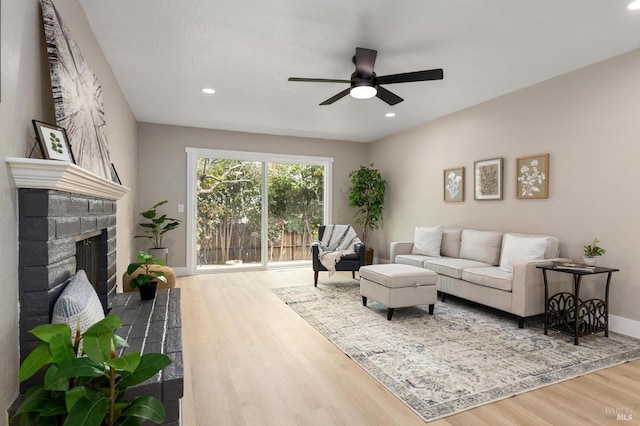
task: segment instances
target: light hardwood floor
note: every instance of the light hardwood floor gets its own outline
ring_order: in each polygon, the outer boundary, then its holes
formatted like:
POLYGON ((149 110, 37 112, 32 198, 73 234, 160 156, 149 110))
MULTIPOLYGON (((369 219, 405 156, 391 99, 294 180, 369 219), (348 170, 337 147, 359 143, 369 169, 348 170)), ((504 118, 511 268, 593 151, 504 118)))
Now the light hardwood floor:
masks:
MULTIPOLYGON (((313 274, 310 268, 240 273, 231 273, 180 277, 177 285, 182 288, 182 312, 185 388, 182 408, 183 425, 425 425, 424 421, 275 296, 269 289, 284 286, 313 285, 313 274)), ((470 410, 428 424, 434 425, 640 425, 640 360, 631 362, 470 410), (615 420, 608 411, 613 409, 630 410, 631 420, 615 420)), ((338 273, 331 278, 325 273, 320 276, 320 284, 350 279, 350 273, 338 273)))

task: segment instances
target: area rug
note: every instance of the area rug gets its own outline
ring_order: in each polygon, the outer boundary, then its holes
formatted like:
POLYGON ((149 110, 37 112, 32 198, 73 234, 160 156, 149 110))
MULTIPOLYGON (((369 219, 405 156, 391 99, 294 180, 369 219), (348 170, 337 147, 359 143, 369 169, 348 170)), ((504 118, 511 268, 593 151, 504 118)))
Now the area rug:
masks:
POLYGON ((429 315, 427 306, 396 309, 392 321, 386 320, 386 308, 370 299, 367 308, 362 305, 358 283, 345 283, 272 289, 277 296, 425 420, 430 421, 485 404, 632 360, 640 357, 640 340, 613 333, 606 339, 603 334, 581 337, 579 346, 574 346, 572 337, 552 331, 545 337, 541 317, 527 322, 520 330, 514 317, 453 298, 436 304, 434 315, 429 315))

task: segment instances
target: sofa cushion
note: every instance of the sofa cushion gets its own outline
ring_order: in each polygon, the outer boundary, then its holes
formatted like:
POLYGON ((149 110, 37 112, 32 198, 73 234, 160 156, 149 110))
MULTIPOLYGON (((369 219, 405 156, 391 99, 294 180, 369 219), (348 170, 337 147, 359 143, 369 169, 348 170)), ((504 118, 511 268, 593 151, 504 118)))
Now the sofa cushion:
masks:
POLYGON ((511 234, 505 234, 503 240, 503 245, 501 253, 500 269, 506 272, 512 273, 514 263, 525 263, 532 261, 544 259, 545 252, 549 244, 549 238, 545 237, 524 237, 511 234))
POLYGON ((506 291, 511 291, 512 289, 513 275, 500 269, 497 267, 481 267, 479 268, 468 268, 463 271, 462 276, 463 280, 476 284, 501 290, 506 291))
POLYGON ((461 237, 460 257, 466 259, 474 260, 492 265, 498 265, 500 257, 500 250, 503 233, 494 231, 481 231, 469 229, 463 229, 461 237))
POLYGON ((445 226, 427 227, 422 227, 416 226, 414 236, 414 243, 411 254, 419 254, 434 257, 440 257, 440 252, 444 227, 445 226))
POLYGON ((460 249, 461 241, 462 229, 452 228, 444 228, 443 233, 441 248, 441 256, 452 257, 456 258, 460 256, 460 249))
POLYGON ((462 278, 462 273, 466 268, 483 267, 488 267, 492 265, 485 263, 467 259, 442 257, 440 258, 433 258, 426 261, 425 260, 424 267, 433 271, 439 274, 459 279, 462 278))
POLYGON ((63 323, 69 325, 73 334, 78 327, 82 334, 92 325, 104 318, 104 313, 102 305, 94 289, 83 270, 79 270, 69 281, 55 303, 52 316, 52 323, 63 323))
POLYGON ((432 257, 421 255, 405 254, 407 255, 397 255, 394 263, 409 265, 419 267, 424 267, 425 261, 432 259, 437 259, 432 257))
MULTIPOLYGON (((548 242, 544 255, 544 259, 553 258, 559 257, 559 241, 557 237, 546 235, 527 234, 521 233, 517 233, 509 232, 504 235, 511 235, 516 237, 527 238, 546 238, 548 242)), ((505 239, 503 236, 503 247, 504 245, 505 239)))

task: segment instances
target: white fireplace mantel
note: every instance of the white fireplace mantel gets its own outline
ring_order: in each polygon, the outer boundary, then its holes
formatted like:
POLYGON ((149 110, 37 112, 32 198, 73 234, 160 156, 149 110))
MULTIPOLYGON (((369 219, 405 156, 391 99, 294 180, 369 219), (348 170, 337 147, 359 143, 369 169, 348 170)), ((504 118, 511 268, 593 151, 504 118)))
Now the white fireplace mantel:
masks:
POLYGON ((81 194, 116 201, 128 193, 130 189, 106 179, 69 162, 53 160, 6 157, 6 162, 10 167, 17 188, 50 189, 72 193, 81 194))

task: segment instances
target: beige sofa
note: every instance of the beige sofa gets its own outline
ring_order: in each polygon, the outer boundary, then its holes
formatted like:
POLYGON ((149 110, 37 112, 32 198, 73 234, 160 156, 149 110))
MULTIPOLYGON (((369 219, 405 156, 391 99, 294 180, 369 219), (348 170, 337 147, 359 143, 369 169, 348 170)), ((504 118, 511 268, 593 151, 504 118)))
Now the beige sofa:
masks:
MULTIPOLYGON (((390 262, 418 266, 434 271, 439 275, 437 287, 444 301, 447 294, 456 296, 513 314, 518 317, 518 327, 523 328, 525 318, 544 313, 544 284, 542 272, 535 266, 555 260, 568 260, 559 257, 559 242, 557 238, 550 236, 475 230, 471 229, 445 228, 441 226, 432 228, 416 227, 414 241, 392 242, 390 248, 390 262)), ((571 284, 567 279, 567 274, 549 274, 550 291, 569 290, 571 284)))

